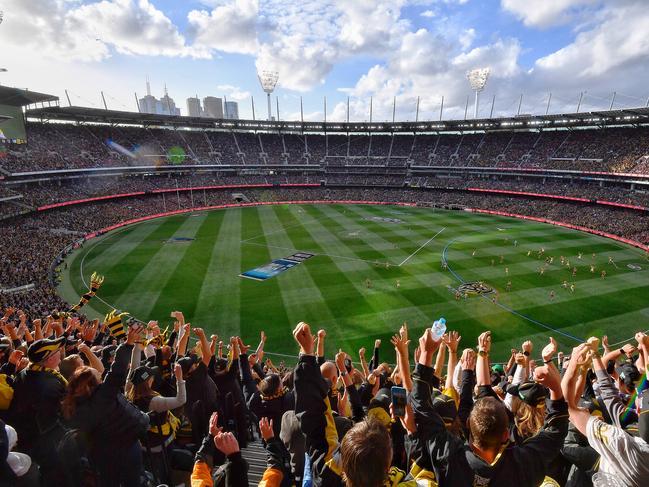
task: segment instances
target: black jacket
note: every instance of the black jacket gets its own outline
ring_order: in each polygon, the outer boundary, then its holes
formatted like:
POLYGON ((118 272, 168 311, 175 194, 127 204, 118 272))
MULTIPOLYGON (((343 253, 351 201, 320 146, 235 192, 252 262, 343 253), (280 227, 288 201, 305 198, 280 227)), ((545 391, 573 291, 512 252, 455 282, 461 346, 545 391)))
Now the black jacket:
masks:
POLYGON ((568 429, 567 403, 563 400, 549 401, 544 425, 538 434, 528 439, 521 445, 506 444, 494 462, 490 464, 474 454, 468 443, 446 430, 442 418, 433 410, 431 397, 433 369, 418 364, 413 375, 413 387, 411 402, 415 412, 419 435, 424 438, 430 461, 440 484, 457 487, 470 487, 478 485, 488 485, 492 487, 537 487, 544 479, 548 466, 559 453, 568 429))
POLYGON ((70 425, 83 431, 91 441, 91 454, 116 448, 122 448, 130 446, 142 436, 149 426, 149 417, 126 399, 122 392, 127 376, 128 368, 132 349, 132 345, 123 344, 119 346, 116 352, 115 360, 104 380, 94 391, 92 395, 78 404, 74 417, 70 421, 70 425))
POLYGON ((35 443, 43 435, 60 426, 61 402, 66 393, 66 384, 62 377, 51 372, 43 370, 36 370, 24 369, 18 374, 14 383, 14 395, 9 412, 10 424, 16 429, 18 436, 18 449, 29 454, 35 443))

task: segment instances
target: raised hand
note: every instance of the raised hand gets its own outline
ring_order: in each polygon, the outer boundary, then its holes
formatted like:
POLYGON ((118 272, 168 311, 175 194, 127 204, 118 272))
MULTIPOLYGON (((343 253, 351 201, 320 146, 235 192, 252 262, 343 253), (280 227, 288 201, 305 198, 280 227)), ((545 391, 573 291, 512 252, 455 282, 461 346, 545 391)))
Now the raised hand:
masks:
POLYGON ((397 353, 403 355, 407 357, 408 353, 408 346, 410 342, 407 338, 407 331, 405 337, 401 334, 396 334, 391 338, 391 342, 394 346, 397 353))
POLYGON ((241 355, 242 354, 247 354, 248 350, 252 347, 244 345, 240 337, 237 337, 237 339, 241 355))
MULTIPOLYGON (((478 338, 478 349, 480 352, 489 353, 491 345, 491 331, 484 331, 478 338)), ((531 348, 531 342, 525 342, 530 344, 531 348)), ((525 349, 525 343, 524 346, 525 349)))
POLYGON ((313 355, 314 347, 314 341, 313 336, 311 332, 310 327, 307 323, 299 322, 293 331, 293 335, 295 340, 300 346, 302 354, 313 355))
POLYGON ((222 427, 218 427, 218 421, 219 417, 218 412, 214 412, 211 416, 209 422, 209 432, 212 436, 216 436, 218 434, 222 431, 222 427))
POLYGON ((542 353, 543 362, 547 362, 553 359, 558 349, 557 341, 552 337, 550 337, 550 342, 543 348, 542 353))
POLYGON ((523 352, 527 352, 528 355, 531 354, 531 353, 533 349, 533 344, 529 339, 522 344, 522 348, 523 352))
POLYGON ((592 352, 596 353, 598 352, 600 340, 596 337, 590 337, 586 342, 592 351, 592 352))
POLYGON ((338 369, 341 373, 346 372, 345 361, 346 357, 346 353, 339 349, 338 353, 335 356, 335 362, 338 369))
POLYGON ((380 348, 381 344, 381 339, 376 339, 375 342, 374 348, 380 348))
POLYGON ((515 363, 521 366, 525 366, 527 359, 527 357, 522 353, 517 353, 515 357, 515 363))
POLYGON ((457 331, 451 331, 448 333, 443 335, 442 339, 449 351, 453 353, 457 352, 458 347, 460 340, 461 342, 461 337, 457 331))
POLYGON ((607 334, 606 336, 605 334, 602 338, 601 342, 605 352, 606 353, 610 350, 608 338, 607 334))
POLYGON ((259 428, 263 439, 267 442, 273 438, 274 438, 273 420, 271 418, 270 422, 267 417, 262 417, 259 423, 259 428))
POLYGON ((461 368, 464 370, 475 370, 476 362, 476 355, 473 349, 468 348, 464 350, 460 362, 461 368))
POLYGON ((181 381, 182 381, 182 368, 179 363, 175 363, 174 368, 174 375, 177 383, 181 381))
POLYGON ((402 340, 408 341, 408 329, 407 322, 404 322, 400 328, 399 333, 400 336, 402 340))
POLYGON ((233 434, 229 432, 219 432, 214 437, 214 443, 217 449, 223 453, 226 457, 239 452, 240 450, 238 442, 233 434))
POLYGON ((630 344, 625 344, 622 348, 622 349, 627 356, 627 357, 631 357, 636 350, 636 347, 630 344))
POLYGON ((10 355, 8 361, 12 364, 17 367, 23 358, 24 354, 25 353, 21 350, 13 350, 10 355))

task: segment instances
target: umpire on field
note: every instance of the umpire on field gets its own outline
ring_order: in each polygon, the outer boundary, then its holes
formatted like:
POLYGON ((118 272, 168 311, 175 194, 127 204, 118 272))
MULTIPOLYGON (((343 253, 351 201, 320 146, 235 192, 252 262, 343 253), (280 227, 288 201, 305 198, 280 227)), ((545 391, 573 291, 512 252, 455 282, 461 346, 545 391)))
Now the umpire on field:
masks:
POLYGON ((28 350, 29 365, 17 375, 14 384, 14 395, 9 412, 10 422, 18 432, 18 444, 16 450, 27 454, 40 466, 44 485, 58 485, 56 470, 57 464, 56 447, 65 430, 60 420, 61 401, 66 392, 67 382, 59 372, 59 365, 64 356, 65 336, 55 339, 41 339, 32 343, 28 350))

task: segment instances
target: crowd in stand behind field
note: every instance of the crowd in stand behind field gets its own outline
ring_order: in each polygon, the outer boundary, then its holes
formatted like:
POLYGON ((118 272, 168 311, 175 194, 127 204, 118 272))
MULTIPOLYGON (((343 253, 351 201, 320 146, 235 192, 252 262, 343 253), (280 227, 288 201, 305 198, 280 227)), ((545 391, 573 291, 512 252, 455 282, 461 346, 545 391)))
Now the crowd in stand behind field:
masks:
POLYGON ((28 144, 24 146, 10 146, 0 161, 0 167, 10 172, 118 166, 151 166, 174 163, 226 165, 230 166, 303 164, 315 166, 324 165, 333 167, 345 165, 402 168, 409 164, 417 166, 456 166, 513 167, 647 173, 649 150, 649 128, 620 128, 532 132, 501 132, 431 135, 382 134, 374 135, 314 135, 203 131, 199 130, 64 124, 27 123, 28 144), (133 153, 128 156, 109 147, 109 140, 133 153), (168 158, 173 149, 185 155, 175 160, 168 158))
MULTIPOLYGON (((234 204, 233 191, 215 190, 216 191, 172 193, 165 196, 158 194, 64 207, 17 217, 2 221, 0 227, 3 237, 3 249, 0 253, 0 287, 7 289, 34 284, 32 289, 14 293, 0 293, 0 306, 16 306, 30 313, 43 314, 64 306, 51 283, 50 268, 61 264, 55 261, 63 248, 88 234, 122 222, 140 217, 200 206, 234 204)), ((558 202, 554 200, 535 200, 533 205, 528 199, 509 196, 439 190, 381 188, 317 188, 246 189, 241 191, 250 202, 326 200, 380 201, 400 202, 486 209, 544 218, 591 228, 649 244, 649 217, 644 213, 601 206, 558 202)))
POLYGON ((493 348, 491 331, 482 332, 476 343, 465 343, 457 330, 439 336, 427 327, 419 337, 410 335, 406 324, 395 330, 390 344, 375 340, 371 349, 342 350, 339 343, 329 343, 326 332, 299 322, 292 332, 296 345, 295 367, 266 359, 273 346, 262 330, 256 349, 238 337, 218 337, 186 322, 182 312, 174 310, 168 323, 141 323, 112 312, 104 320, 86 321, 82 306, 101 293, 102 276, 93 275, 89 290, 66 315, 27 314, 21 309, 0 307, 0 485, 26 487, 132 487, 166 485, 249 487, 248 467, 241 450, 261 436, 267 459, 259 487, 321 486, 372 487, 500 486, 533 487, 646 486, 649 478, 649 395, 647 384, 649 337, 640 332, 624 346, 609 344, 607 337, 592 337, 571 350, 560 350, 553 337, 547 344, 524 341, 518 349, 512 349, 507 364, 492 364, 493 348))

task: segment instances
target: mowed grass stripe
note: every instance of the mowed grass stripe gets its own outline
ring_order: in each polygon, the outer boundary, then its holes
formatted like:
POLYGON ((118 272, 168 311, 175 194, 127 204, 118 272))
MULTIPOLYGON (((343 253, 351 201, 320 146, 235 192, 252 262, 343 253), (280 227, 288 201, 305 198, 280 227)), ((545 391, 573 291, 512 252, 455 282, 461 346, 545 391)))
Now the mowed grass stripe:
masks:
MULTIPOLYGON (((329 307, 335 314, 344 330, 352 329, 357 332, 382 329, 384 333, 392 333, 401 321, 395 319, 395 313, 404 308, 409 308, 411 313, 416 314, 420 321, 426 321, 428 317, 396 291, 395 285, 389 286, 387 291, 379 295, 373 289, 368 289, 363 280, 369 277, 382 279, 369 263, 345 260, 321 255, 317 258, 323 260, 328 268, 321 272, 311 272, 327 300, 329 307)), ((353 257, 355 255, 350 249, 336 234, 329 221, 322 219, 316 219, 303 227, 323 253, 353 257)), ((286 210, 295 220, 300 216, 296 208, 291 207, 286 210)))
MULTIPOLYGON (((100 274, 105 276, 111 266, 107 263, 118 261, 134 249, 140 243, 141 239, 146 237, 156 230, 162 221, 149 225, 135 225, 128 227, 124 230, 108 234, 86 244, 74 253, 69 268, 69 273, 64 275, 62 284, 57 291, 65 296, 81 295, 87 291, 87 287, 83 282, 84 278, 88 284, 90 275, 96 270, 101 268, 100 274)), ((94 299, 85 307, 84 312, 94 317, 99 316, 103 317, 111 308, 100 299, 94 299)), ((103 284, 110 290, 110 280, 103 284)), ((101 296, 105 296, 103 286, 101 296)), ((74 300, 71 296, 70 301, 74 300)), ((115 285, 119 285, 118 281, 115 285)))
POLYGON ((125 289, 115 300, 115 305, 122 309, 130 312, 134 316, 144 320, 149 317, 164 287, 187 251, 190 245, 186 243, 166 243, 167 240, 180 237, 193 238, 207 216, 204 212, 196 217, 186 216, 172 234, 168 234, 161 240, 149 240, 148 245, 153 252, 147 260, 141 259, 137 268, 131 269, 133 275, 125 289))
MULTIPOLYGON (((272 278, 278 281, 281 296, 289 319, 291 323, 310 320, 318 327, 320 323, 335 324, 335 319, 306 265, 300 264, 287 271, 272 278)), ((267 243, 271 246, 269 251, 273 259, 285 257, 291 254, 286 250, 273 248, 272 246, 290 248, 293 244, 286 232, 294 229, 284 230, 275 210, 274 206, 258 207, 259 215, 267 243)))
MULTIPOLYGON (((130 234, 129 239, 133 239, 132 245, 128 245, 123 253, 114 255, 99 253, 95 259, 91 260, 92 270, 106 277, 99 294, 102 300, 113 306, 118 306, 117 301, 124 291, 128 284, 134 281, 140 268, 152 258, 160 247, 160 242, 174 233, 185 221, 185 217, 175 217, 141 224, 143 228, 151 226, 152 231, 146 231, 130 234)), ((89 269, 87 259, 83 267, 89 269)), ((119 239, 114 245, 119 246, 119 239)), ((94 255, 94 248, 90 255, 94 255)))
MULTIPOLYGON (((281 295, 279 280, 272 278, 262 282, 236 277, 236 281, 229 281, 231 285, 238 286, 240 290, 240 311, 241 335, 244 342, 254 345, 259 342, 259 330, 264 330, 268 338, 267 351, 283 353, 295 349, 286 340, 296 323, 290 320, 281 295)), ((265 264, 269 263, 272 259, 269 249, 265 246, 266 242, 262 225, 258 208, 247 208, 242 210, 242 237, 260 236, 253 242, 257 245, 241 244, 240 273, 265 264)), ((216 333, 222 334, 217 327, 216 333)))
MULTIPOLYGON (((441 302, 443 312, 452 329, 457 329, 472 342, 476 340, 478 334, 486 329, 493 329, 498 331, 494 335, 494 342, 504 349, 509 348, 515 338, 509 331, 513 325, 520 332, 524 330, 526 334, 539 334, 539 327, 494 305, 488 300, 477 298, 472 298, 467 300, 455 301, 450 292, 446 292, 446 303, 441 302), (451 312, 447 312, 445 308, 450 305, 450 298, 455 302, 455 309, 450 308, 451 312), (475 326, 476 316, 480 316, 483 326, 475 326), (450 314, 454 311, 460 311, 465 317, 450 314)), ((437 256, 430 261, 432 265, 437 266, 439 261, 439 254, 433 250, 429 250, 428 254, 433 253, 437 256)), ((440 273, 439 276, 446 276, 453 286, 457 286, 458 282, 454 282, 451 273, 440 273)), ((418 269, 426 264, 420 259, 413 268, 418 269)), ((394 232, 403 232, 399 225, 393 225, 394 232)), ((404 265, 401 269, 407 269, 411 265, 404 265)), ((356 207, 355 211, 361 211, 365 209, 356 207)), ((444 242, 436 242, 440 247, 444 242)), ((434 283, 435 289, 440 289, 434 283)))
MULTIPOLYGON (((225 212, 218 211, 209 213, 196 213, 188 218, 201 218, 202 222, 194 236, 194 240, 186 244, 169 244, 173 245, 186 245, 187 249, 164 285, 160 294, 151 311, 151 315, 157 319, 166 321, 170 320, 170 312, 176 310, 182 311, 187 321, 196 327, 207 327, 208 323, 198 317, 195 311, 201 300, 200 294, 208 269, 210 259, 217 235, 224 219, 225 212)), ((227 215, 236 216, 237 211, 227 215)))

